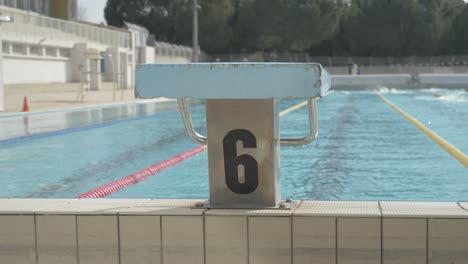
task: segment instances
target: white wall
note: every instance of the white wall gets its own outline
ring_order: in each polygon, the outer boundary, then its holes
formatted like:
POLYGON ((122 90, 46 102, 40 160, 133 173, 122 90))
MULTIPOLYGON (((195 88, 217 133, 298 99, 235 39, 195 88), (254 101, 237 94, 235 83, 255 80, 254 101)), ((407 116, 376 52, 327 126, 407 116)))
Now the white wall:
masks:
POLYGON ((439 85, 460 85, 465 87, 468 86, 468 74, 419 74, 419 80, 421 84, 425 84, 432 85, 430 84, 439 85))
POLYGON ((412 79, 410 74, 376 74, 372 75, 331 75, 331 79, 332 87, 336 89, 342 87, 351 88, 370 89, 375 88, 378 86, 406 85, 410 83, 412 79))
POLYGON ((77 82, 81 81, 82 76, 81 71, 81 67, 83 67, 84 60, 83 60, 88 47, 86 43, 76 43, 72 49, 71 52, 72 64, 71 62, 72 71, 72 75, 73 81, 77 82))
POLYGON ((151 64, 155 63, 155 51, 154 47, 150 47, 149 46, 145 47, 142 47, 138 49, 139 51, 139 64, 151 64))
POLYGON ((156 54, 155 59, 155 63, 169 63, 167 64, 176 63, 189 63, 192 61, 188 58, 183 57, 167 56, 163 56, 156 54))
MULTIPOLYGON (((361 75, 376 74, 403 74, 407 73, 411 74, 428 73, 426 74, 435 73, 468 73, 468 66, 405 66, 359 66, 359 68, 361 75)), ((324 65, 326 69, 330 74, 335 75, 349 75, 349 68, 340 66, 334 67, 328 67, 324 65)))
POLYGON ((5 84, 30 83, 42 83, 65 82, 71 82, 73 79, 71 61, 70 59, 39 59, 23 58, 8 56, 4 56, 3 63, 3 75, 5 84))

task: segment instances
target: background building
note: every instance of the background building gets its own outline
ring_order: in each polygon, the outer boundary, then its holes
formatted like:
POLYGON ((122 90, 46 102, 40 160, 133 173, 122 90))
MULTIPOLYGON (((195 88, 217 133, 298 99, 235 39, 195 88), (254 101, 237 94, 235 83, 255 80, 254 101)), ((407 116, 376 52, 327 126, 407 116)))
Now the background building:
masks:
POLYGON ((78 5, 77 0, 0 0, 0 5, 16 8, 41 14, 57 18, 66 19, 73 19, 77 18, 78 5))
MULTIPOLYGON (((71 83, 81 83, 84 90, 100 90, 102 85, 108 82, 115 89, 132 89, 134 85, 134 73, 136 65, 140 63, 176 63, 191 62, 191 48, 164 43, 155 42, 154 37, 149 36, 148 30, 137 25, 127 23, 125 28, 117 28, 104 25, 78 21, 78 0, 0 0, 0 14, 12 18, 10 23, 0 23, 0 76, 5 85, 22 84, 71 83)), ((0 81, 0 93, 3 94, 3 86, 0 81)))

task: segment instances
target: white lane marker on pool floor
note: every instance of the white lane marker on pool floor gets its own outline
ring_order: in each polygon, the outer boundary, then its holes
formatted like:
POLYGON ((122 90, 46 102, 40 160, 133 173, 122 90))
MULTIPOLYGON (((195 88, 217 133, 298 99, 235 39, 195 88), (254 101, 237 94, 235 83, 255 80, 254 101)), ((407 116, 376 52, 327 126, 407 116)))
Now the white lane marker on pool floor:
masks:
POLYGON ((468 156, 464 154, 464 153, 444 139, 434 132, 425 126, 423 124, 413 117, 399 108, 381 94, 374 89, 374 93, 381 99, 401 115, 409 121, 427 136, 436 143, 447 152, 454 158, 466 167, 468 168, 468 156))
MULTIPOLYGON (((162 162, 159 162, 147 168, 141 170, 137 172, 111 182, 81 194, 76 197, 78 198, 102 198, 141 181, 157 174, 163 170, 182 162, 187 159, 198 154, 207 150, 207 146, 198 146, 168 159, 162 162)), ((306 105, 307 105, 307 101, 305 101, 278 113, 280 117, 281 117, 306 105)))

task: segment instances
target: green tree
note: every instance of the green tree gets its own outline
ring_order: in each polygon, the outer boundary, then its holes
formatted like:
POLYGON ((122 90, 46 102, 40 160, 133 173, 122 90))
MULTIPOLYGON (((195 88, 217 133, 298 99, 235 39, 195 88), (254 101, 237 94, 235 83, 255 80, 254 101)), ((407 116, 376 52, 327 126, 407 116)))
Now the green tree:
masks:
POLYGON ((430 32, 426 32, 426 37, 429 42, 427 46, 427 54, 453 54, 455 51, 455 47, 454 43, 456 38, 454 29, 454 25, 458 16, 463 9, 464 4, 463 0, 421 0, 421 4, 425 10, 430 10, 426 17, 426 23, 430 25, 430 32))
POLYGON ((342 29, 342 33, 345 37, 340 40, 347 42, 347 46, 350 54, 364 56, 407 56, 412 52, 407 48, 412 45, 411 40, 415 38, 417 24, 420 27, 424 26, 421 11, 422 9, 417 0, 395 0, 391 1, 385 0, 374 0, 372 1, 355 1, 349 11, 348 15, 342 29))
MULTIPOLYGON (((193 17, 192 8, 193 0, 108 0, 105 10, 105 17, 108 24, 115 26, 122 26, 124 21, 145 26, 151 33, 155 34, 157 40, 192 46, 192 23, 193 17)), ((224 49, 230 43, 232 34, 229 22, 233 12, 233 8, 229 0, 200 0, 201 9, 199 18, 200 36, 200 42, 202 49, 208 52, 217 52, 224 49)))
POLYGON ((328 39, 332 38, 336 34, 339 24, 339 23, 344 11, 344 5, 332 1, 314 0, 308 0, 306 1, 291 1, 286 20, 288 22, 284 34, 287 43, 286 44, 289 50, 301 52, 307 50, 312 46, 317 45, 328 39))
POLYGON ((235 33, 238 46, 241 51, 268 51, 291 52, 302 52, 309 49, 313 45, 333 36, 337 29, 344 9, 344 5, 327 0, 244 0, 242 1, 237 1, 235 33))
POLYGON ((468 54, 468 4, 465 4, 464 7, 459 14, 455 20, 454 25, 454 35, 455 35, 454 39, 455 52, 459 54, 468 54))
POLYGON ((234 13, 234 8, 232 4, 229 0, 201 0, 201 5, 202 7, 200 17, 200 44, 206 52, 224 52, 229 46, 232 40, 233 34, 230 22, 234 13))
MULTIPOLYGON (((201 6, 200 15, 200 47, 209 53, 238 52, 308 52, 314 55, 392 56, 434 55, 467 52, 467 5, 461 0, 353 0, 350 5, 343 4, 341 0, 198 0, 201 6)), ((126 21, 144 26, 160 40, 192 46, 192 0, 108 0, 104 14, 109 25, 120 26, 126 21)))
POLYGON ((233 3, 235 7, 233 18, 231 24, 233 31, 234 36, 231 45, 231 51, 236 52, 253 52, 257 51, 257 46, 256 42, 258 33, 257 27, 251 26, 255 24, 257 20, 255 14, 255 1, 253 0, 250 1, 246 0, 234 0, 233 3))

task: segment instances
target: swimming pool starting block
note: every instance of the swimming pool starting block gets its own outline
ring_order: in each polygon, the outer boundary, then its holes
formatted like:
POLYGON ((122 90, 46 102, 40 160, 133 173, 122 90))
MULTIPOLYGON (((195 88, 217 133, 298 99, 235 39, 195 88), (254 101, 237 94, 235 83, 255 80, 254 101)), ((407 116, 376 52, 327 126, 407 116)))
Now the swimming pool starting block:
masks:
POLYGON ((196 64, 158 64, 138 66, 136 76, 136 97, 145 99, 163 97, 177 99, 187 132, 194 141, 208 146, 209 180, 210 197, 205 207, 216 208, 288 208, 293 202, 281 202, 280 196, 279 155, 280 146, 301 146, 311 143, 318 133, 316 99, 325 95, 330 87, 330 77, 320 64, 310 63, 214 63, 198 63, 196 64), (278 99, 303 98, 308 100, 309 124, 309 135, 299 138, 279 138, 279 123, 278 99), (186 102, 187 98, 206 99, 206 108, 207 136, 202 136, 194 129, 189 109, 186 102))

